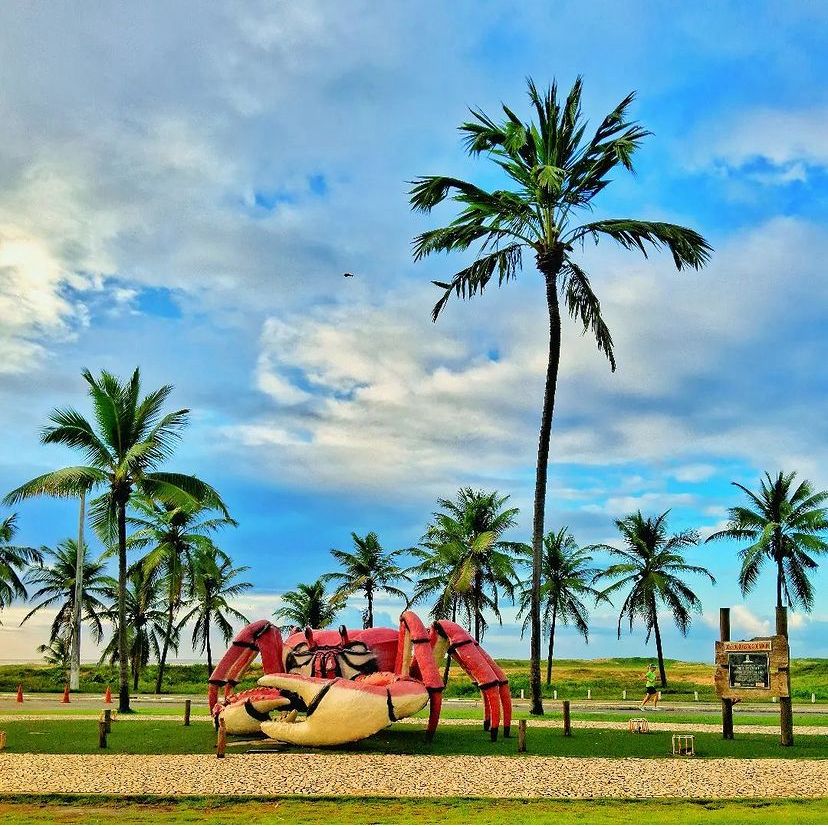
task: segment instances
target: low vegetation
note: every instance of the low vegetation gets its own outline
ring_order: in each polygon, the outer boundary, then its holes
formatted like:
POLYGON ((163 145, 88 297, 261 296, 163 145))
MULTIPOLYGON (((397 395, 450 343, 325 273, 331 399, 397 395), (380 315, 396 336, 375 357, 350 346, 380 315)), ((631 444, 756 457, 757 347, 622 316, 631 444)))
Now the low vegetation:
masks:
POLYGON ((439 798, 276 798, 251 800, 242 798, 186 798, 71 796, 14 796, 0 799, 0 824, 39 824, 43 823, 122 824, 142 823, 187 824, 370 824, 375 823, 420 824, 436 823, 457 824, 750 824, 828 824, 828 799, 798 800, 661 800, 657 801, 627 800, 555 801, 439 798))

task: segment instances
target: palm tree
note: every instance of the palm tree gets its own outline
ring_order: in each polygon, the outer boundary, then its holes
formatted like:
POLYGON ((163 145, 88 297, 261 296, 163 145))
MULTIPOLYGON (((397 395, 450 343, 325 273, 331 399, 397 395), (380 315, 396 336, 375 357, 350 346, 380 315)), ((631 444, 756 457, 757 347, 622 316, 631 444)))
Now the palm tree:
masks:
POLYGON ((232 582, 241 574, 247 571, 247 567, 234 567, 229 557, 223 552, 216 550, 198 550, 195 560, 191 597, 194 607, 180 622, 178 626, 183 627, 187 622, 194 621, 192 644, 196 650, 207 655, 208 672, 212 673, 213 665, 210 635, 213 624, 219 629, 225 644, 229 644, 233 636, 233 628, 229 618, 234 618, 243 623, 249 622, 245 616, 228 604, 228 599, 236 597, 251 588, 253 584, 248 582, 232 582))
POLYGON ((561 346, 561 302, 592 336, 615 370, 613 342, 588 276, 572 255, 579 244, 606 236, 628 249, 637 249, 646 256, 648 247, 669 249, 677 268, 701 268, 707 261, 712 248, 697 232, 674 224, 633 219, 606 219, 577 224, 578 215, 593 208, 593 199, 610 183, 610 175, 619 165, 632 172, 632 156, 648 132, 627 116, 635 94, 628 95, 602 121, 590 139, 585 139, 586 124, 581 113, 582 81, 578 77, 564 103, 559 102, 556 83, 542 95, 529 79, 528 94, 538 122, 524 122, 504 104, 505 119, 499 122, 478 110, 472 110, 473 120, 460 126, 470 155, 487 154, 509 181, 511 189, 487 190, 465 181, 448 176, 426 176, 416 179, 410 192, 412 208, 428 213, 450 195, 462 208, 453 223, 423 233, 414 240, 414 256, 417 260, 434 253, 462 252, 479 242, 476 259, 447 282, 434 282, 444 292, 431 313, 435 321, 453 294, 465 299, 483 292, 494 276, 500 286, 518 277, 524 249, 532 255, 544 282, 549 321, 548 360, 538 446, 533 523, 533 552, 531 616, 531 669, 532 713, 541 714, 540 642, 541 638, 540 596, 548 457, 561 346))
POLYGON ((294 591, 288 591, 282 595, 282 601, 286 604, 275 612, 274 616, 284 621, 291 627, 321 629, 332 625, 336 616, 345 606, 346 600, 344 596, 335 594, 329 597, 325 592, 325 584, 319 579, 311 584, 299 583, 294 591))
POLYGON ((428 552, 411 551, 423 561, 410 571, 424 577, 415 593, 417 598, 436 592, 440 594, 435 608, 451 608, 454 616, 458 608, 465 607, 474 630, 475 641, 480 642, 487 626, 483 610, 490 609, 500 621, 499 598, 501 590, 513 601, 515 584, 519 579, 515 570, 515 562, 524 548, 523 544, 503 540, 502 535, 516 524, 517 508, 503 508, 510 497, 499 495, 497 491, 485 492, 466 488, 459 490, 455 500, 441 499, 437 502, 443 510, 434 514, 421 543, 428 552), (449 575, 440 580, 443 569, 449 575))
POLYGON ((184 605, 185 596, 194 568, 196 551, 217 553, 209 534, 227 525, 237 526, 236 521, 226 516, 216 516, 212 507, 200 505, 184 508, 154 501, 141 495, 134 495, 131 501, 133 514, 127 518, 128 524, 137 530, 127 539, 129 549, 150 549, 139 563, 159 575, 166 597, 166 623, 162 641, 155 690, 156 694, 161 694, 164 671, 177 616, 184 605))
POLYGON ((91 524, 107 545, 116 538, 118 551, 118 627, 121 639, 119 646, 119 712, 129 712, 129 662, 127 656, 126 594, 127 576, 126 511, 131 495, 136 490, 177 507, 192 508, 199 503, 211 506, 227 514, 226 508, 216 491, 194 476, 157 471, 158 466, 170 457, 188 419, 188 412, 185 408, 165 414, 161 411, 173 388, 168 385, 141 397, 140 373, 137 368, 125 383, 104 370, 97 379, 85 368, 83 376, 89 386, 97 431, 83 415, 71 408, 55 409, 50 416, 51 424, 42 430, 41 441, 45 444, 61 444, 80 450, 88 464, 59 469, 31 480, 8 494, 4 502, 13 503, 36 496, 77 497, 95 488, 103 491, 90 505, 91 524))
POLYGON ((776 606, 783 607, 783 597, 788 606, 800 605, 809 613, 813 607, 814 591, 808 572, 817 568, 818 564, 812 556, 828 552, 828 544, 821 537, 828 529, 828 509, 821 507, 828 498, 828 491, 815 492, 810 480, 803 480, 794 487, 795 472, 786 475, 780 471, 774 479, 766 471, 758 495, 739 483, 732 483, 746 494, 749 506, 737 506, 729 509, 729 520, 726 528, 711 535, 707 540, 730 539, 750 544, 738 552, 742 560, 739 582, 742 593, 746 594, 752 590, 766 561, 772 562, 776 568, 776 606))
POLYGON ((332 581, 337 581, 341 584, 335 593, 336 597, 346 598, 357 592, 364 592, 368 606, 364 614, 364 628, 372 628, 374 623, 373 604, 376 592, 380 590, 403 598, 408 606, 409 601, 404 592, 391 584, 402 580, 409 581, 408 577, 397 565, 394 559, 399 552, 385 552, 382 547, 375 532, 370 532, 364 537, 360 537, 352 531, 354 551, 350 552, 332 549, 330 554, 342 565, 342 571, 323 575, 321 581, 326 584, 332 581))
MULTIPOLYGON (((73 620, 76 601, 76 582, 78 570, 78 549, 75 539, 65 539, 53 550, 46 547, 40 548, 44 561, 30 572, 29 583, 37 588, 30 599, 38 602, 21 621, 21 626, 38 611, 58 605, 50 631, 50 642, 65 638, 72 652, 75 632, 73 620)), ((82 555, 81 619, 89 623, 95 642, 99 644, 103 636, 103 620, 109 611, 103 600, 114 592, 117 583, 106 574, 106 564, 112 552, 105 552, 92 560, 88 546, 84 544, 82 555)))
POLYGON ((652 633, 655 638, 662 687, 667 684, 658 614, 659 603, 663 603, 670 612, 679 630, 685 637, 691 624, 691 611, 701 612, 701 602, 680 576, 686 574, 706 575, 714 585, 716 580, 706 568, 687 564, 681 551, 699 543, 698 531, 689 530, 670 536, 667 530, 668 510, 656 518, 642 516, 640 511, 614 522, 627 546, 623 550, 604 544, 593 545, 588 549, 606 551, 622 561, 607 567, 595 580, 619 578, 600 593, 603 599, 622 589, 628 590, 618 618, 618 636, 620 640, 622 619, 628 618, 631 632, 636 617, 644 621, 647 643, 652 633))
POLYGON ((37 647, 36 651, 41 654, 46 662, 50 665, 61 668, 60 669, 65 672, 69 670, 72 654, 70 647, 70 641, 65 637, 58 637, 51 640, 46 644, 42 644, 37 647))
MULTIPOLYGON (((159 579, 155 573, 140 565, 133 565, 128 571, 126 596, 127 652, 134 692, 138 690, 139 677, 152 656, 158 658, 160 654, 160 642, 164 633, 166 614, 163 603, 163 590, 159 579)), ((117 588, 109 592, 113 602, 109 615, 113 628, 112 638, 101 655, 100 662, 107 660, 112 664, 120 659, 121 636, 119 632, 119 611, 118 600, 120 592, 117 588)), ((173 649, 177 650, 177 635, 172 640, 173 649)))
MULTIPOLYGON (((556 628, 558 623, 565 625, 573 624, 588 644, 589 613, 581 598, 589 597, 596 601, 604 599, 598 591, 590 585, 600 570, 589 566, 593 558, 579 548, 568 527, 564 526, 557 532, 549 531, 544 538, 544 554, 542 562, 541 597, 543 624, 549 631, 549 642, 546 678, 546 685, 551 686, 552 663, 556 628)), ((521 591, 518 619, 524 618, 522 634, 530 624, 531 586, 521 591)))
POLYGON ((28 596, 25 584, 28 567, 38 564, 42 561, 41 554, 35 548, 12 545, 12 541, 17 532, 17 514, 12 514, 0 522, 0 610, 8 606, 16 599, 25 600, 28 596))

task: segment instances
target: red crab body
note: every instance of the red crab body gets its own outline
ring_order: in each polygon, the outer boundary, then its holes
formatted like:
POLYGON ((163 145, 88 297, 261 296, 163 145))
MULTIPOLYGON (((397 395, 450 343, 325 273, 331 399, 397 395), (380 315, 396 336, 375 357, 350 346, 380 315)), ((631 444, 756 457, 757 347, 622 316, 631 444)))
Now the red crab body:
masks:
POLYGON ((432 738, 439 721, 443 687, 438 665, 447 653, 461 665, 480 689, 484 701, 484 727, 495 741, 502 717, 504 735, 510 734, 511 704, 507 677, 487 653, 455 622, 440 619, 427 629, 415 612, 403 612, 399 630, 380 628, 361 630, 307 630, 293 633, 283 641, 279 629, 265 619, 244 627, 210 677, 209 701, 214 717, 223 719, 229 734, 252 734, 260 731, 282 742, 312 746, 330 746, 363 739, 402 718, 407 717, 430 705, 427 737, 432 738), (233 690, 257 655, 261 654, 264 672, 258 687, 233 695, 233 690), (218 703, 219 688, 225 687, 225 699, 218 703), (279 709, 280 718, 272 720, 270 713, 279 709))

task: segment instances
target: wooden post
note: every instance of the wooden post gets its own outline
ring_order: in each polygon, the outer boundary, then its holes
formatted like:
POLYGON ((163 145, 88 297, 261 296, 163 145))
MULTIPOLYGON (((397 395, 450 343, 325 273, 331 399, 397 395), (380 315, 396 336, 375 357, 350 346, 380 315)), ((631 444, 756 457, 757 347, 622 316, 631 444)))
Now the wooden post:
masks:
POLYGON ((105 720, 99 720, 98 735, 99 733, 99 748, 102 749, 107 747, 107 733, 106 724, 105 720))
POLYGON ((105 730, 107 734, 111 732, 111 709, 104 709, 104 716, 105 730))
POLYGON ((518 721, 518 752, 526 752, 526 719, 522 719, 518 721))
MULTIPOLYGON (((731 699, 721 698, 722 720, 722 735, 724 740, 732 740, 734 737, 733 724, 733 704, 731 699)), ((730 621, 730 608, 720 608, 720 641, 729 641, 731 636, 730 621)))
POLYGON ((563 700, 563 716, 564 736, 571 736, 570 700, 563 700))
POLYGON ((191 699, 185 699, 184 718, 184 726, 190 726, 191 704, 191 699))
POLYGON ((7 742, 7 737, 5 731, 0 731, 0 751, 4 750, 6 746, 7 742))
MULTIPOLYGON (((791 692, 790 667, 788 667, 786 678, 786 696, 780 696, 779 700, 780 708, 780 745, 785 746, 792 746, 794 742, 793 733, 793 718, 791 692)), ((776 607, 776 634, 784 636, 786 646, 788 650, 788 663, 790 663, 790 649, 788 639, 788 626, 787 609, 783 607, 776 607)))
POLYGON ((220 720, 219 718, 218 734, 216 746, 216 757, 222 760, 225 756, 226 746, 226 724, 222 717, 220 720))

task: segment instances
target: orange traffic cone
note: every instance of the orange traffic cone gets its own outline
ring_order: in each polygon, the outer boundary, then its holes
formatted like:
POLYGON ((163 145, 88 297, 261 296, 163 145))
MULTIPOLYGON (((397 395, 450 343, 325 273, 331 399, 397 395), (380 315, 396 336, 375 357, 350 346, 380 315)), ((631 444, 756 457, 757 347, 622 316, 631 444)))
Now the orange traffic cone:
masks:
POLYGON ((22 684, 19 684, 18 686, 16 699, 17 703, 23 703, 23 697, 22 684))
POLYGON ((107 686, 106 693, 105 691, 104 703, 109 704, 113 703, 112 702, 112 697, 111 690, 110 686, 107 686))
POLYGON ((69 690, 69 686, 65 685, 63 696, 61 703, 67 704, 70 703, 69 690))

